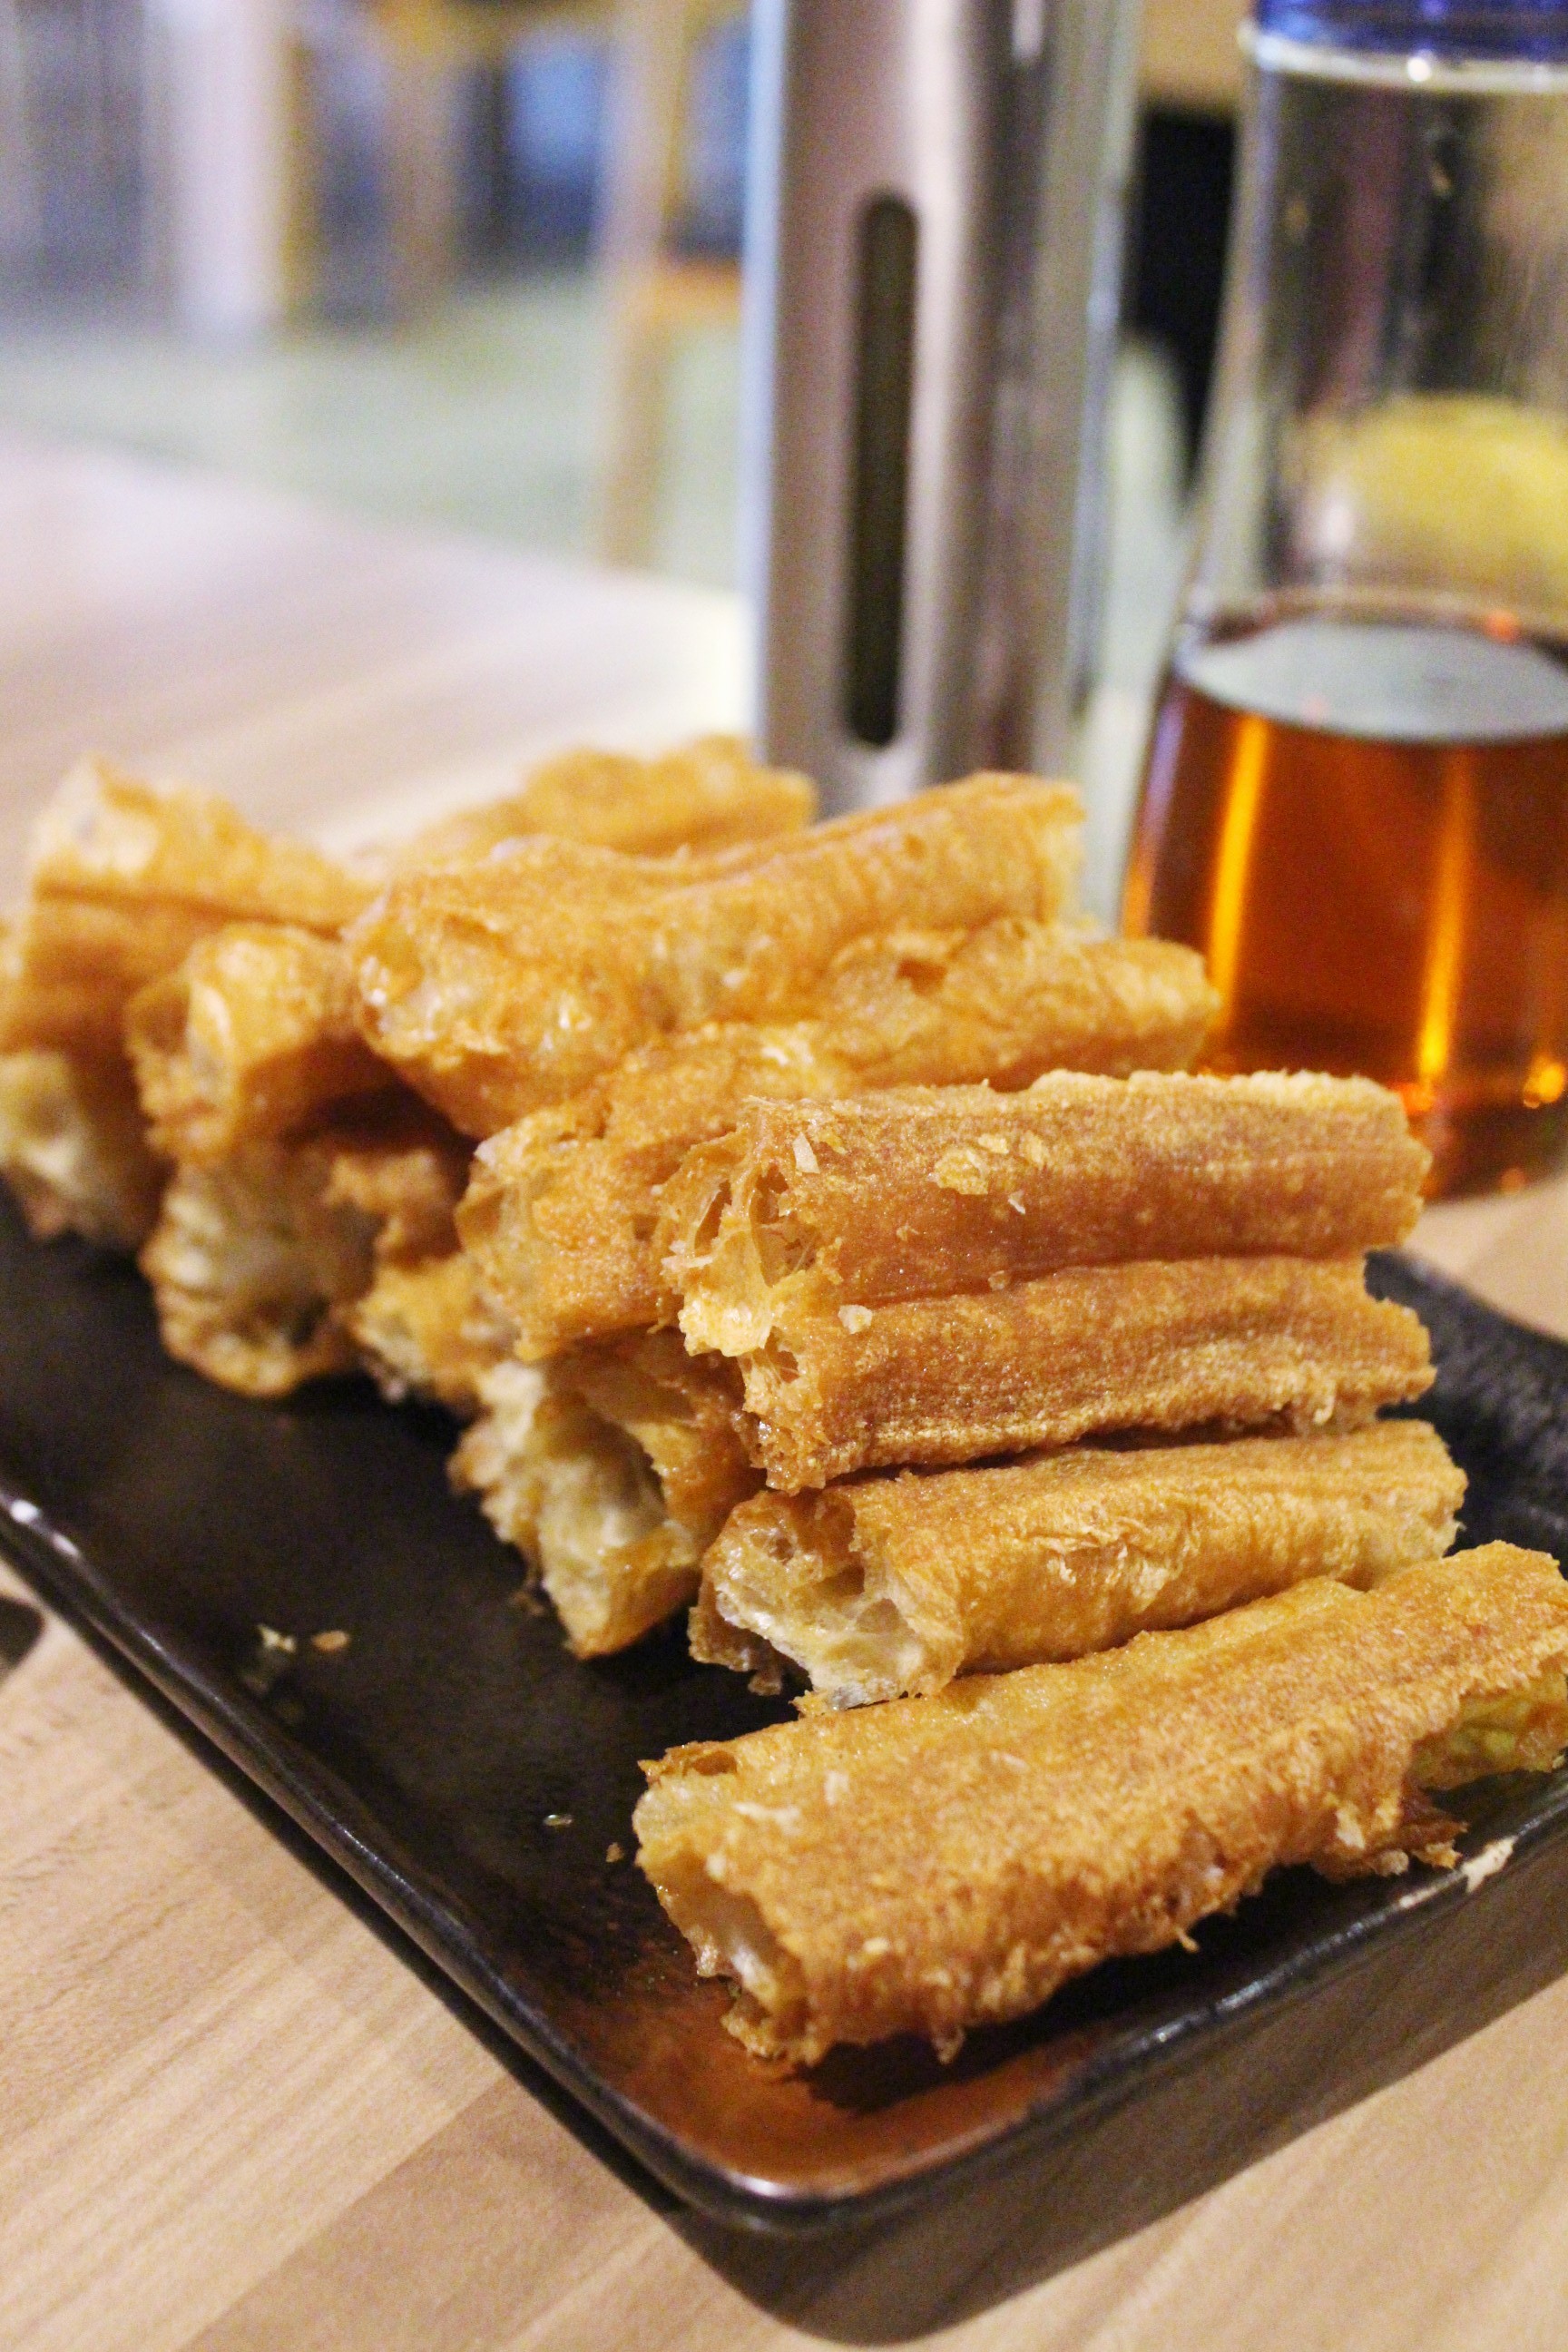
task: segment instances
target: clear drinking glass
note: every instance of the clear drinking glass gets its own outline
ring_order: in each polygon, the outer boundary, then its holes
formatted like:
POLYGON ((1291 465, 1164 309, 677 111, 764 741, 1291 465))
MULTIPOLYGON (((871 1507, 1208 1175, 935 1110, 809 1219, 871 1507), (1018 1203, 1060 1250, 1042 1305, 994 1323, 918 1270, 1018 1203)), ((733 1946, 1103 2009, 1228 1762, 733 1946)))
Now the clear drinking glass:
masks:
POLYGON ((1515 1183, 1552 1164, 1568 1143, 1568 0, 1258 0, 1215 406, 1205 446, 1195 554, 1151 745, 1124 901, 1126 928, 1190 941, 1205 952, 1223 1005, 1209 1063, 1226 1070, 1291 1066, 1367 1074, 1397 1087, 1435 1152, 1434 1192, 1515 1183))

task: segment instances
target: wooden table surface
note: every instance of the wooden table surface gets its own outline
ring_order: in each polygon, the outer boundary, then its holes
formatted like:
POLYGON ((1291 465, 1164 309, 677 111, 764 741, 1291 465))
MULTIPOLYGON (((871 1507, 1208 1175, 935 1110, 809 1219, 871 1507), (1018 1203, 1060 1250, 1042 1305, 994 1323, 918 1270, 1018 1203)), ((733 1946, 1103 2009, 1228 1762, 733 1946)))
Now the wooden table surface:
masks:
MULTIPOLYGON (((391 1945, 61 1623, 53 1620, 0 1686, 0 2347, 27 2352, 663 2352, 930 2341, 990 2352, 1559 2352, 1568 2326, 1568 1979, 1429 2064, 1131 2238, 1054 2277, 1035 2274, 1025 2217, 955 2248, 931 2219, 851 2257, 729 2238, 685 2220, 607 2152, 540 2080, 519 2078, 391 1945)), ((725 599, 364 529, 270 497, 0 434, 0 854, 7 889, 27 814, 83 745, 229 792, 257 816, 359 839, 381 819, 486 789, 547 744, 596 735, 629 744, 737 718, 742 696, 740 619, 725 599)), ((1503 1305, 1568 1333, 1568 1187, 1430 1215, 1423 1245, 1503 1305)), ((0 1654, 21 1648, 27 1612, 0 1601, 0 1654)))

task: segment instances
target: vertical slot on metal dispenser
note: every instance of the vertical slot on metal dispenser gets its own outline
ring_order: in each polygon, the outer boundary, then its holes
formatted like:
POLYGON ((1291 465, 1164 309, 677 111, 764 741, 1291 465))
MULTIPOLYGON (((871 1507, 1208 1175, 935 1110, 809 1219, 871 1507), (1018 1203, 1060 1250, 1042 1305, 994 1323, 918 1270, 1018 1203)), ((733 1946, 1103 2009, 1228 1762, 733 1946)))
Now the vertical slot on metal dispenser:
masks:
POLYGON ((851 732, 869 747, 885 747, 898 732, 904 605, 910 416, 912 404, 918 226, 912 207, 901 198, 884 194, 870 200, 862 215, 858 236, 854 450, 849 522, 849 564, 846 656, 846 721, 851 732))

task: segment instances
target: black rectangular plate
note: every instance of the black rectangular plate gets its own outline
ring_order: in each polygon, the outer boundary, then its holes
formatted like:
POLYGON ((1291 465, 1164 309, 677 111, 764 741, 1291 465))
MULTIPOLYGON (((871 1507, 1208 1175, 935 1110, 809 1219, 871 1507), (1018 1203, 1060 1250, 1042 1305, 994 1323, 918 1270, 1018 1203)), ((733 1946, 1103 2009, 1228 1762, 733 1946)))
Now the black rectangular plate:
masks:
MULTIPOLYGON (((701 1983, 630 1858, 639 1761, 682 1739, 731 1737, 788 1711, 752 1697, 738 1676, 692 1664, 679 1628, 612 1662, 574 1663, 550 1615, 517 1603, 518 1563, 445 1480, 453 1428, 438 1414, 384 1407, 363 1382, 326 1384, 280 1406, 236 1400, 164 1358, 140 1277, 76 1244, 30 1245, 7 1205, 0 1209, 0 1544, 41 1590, 109 1643, 289 1813, 494 2021, 679 2195, 721 2221, 798 2229, 872 2221, 1002 2168, 1043 2181, 1089 2147, 1123 2187, 1100 2202, 1125 2227, 1446 2043, 1568 1965, 1568 1771, 1468 1790, 1469 1870, 1331 1886, 1305 1872, 1280 1873, 1233 1918, 1206 1923, 1196 1952, 1101 1968, 1020 2025, 975 2033, 948 2068, 911 2042, 838 2053, 804 2077, 758 2067, 721 2029, 723 1991, 701 1983), (1209 2082, 1226 2109, 1196 2130, 1168 2119, 1209 2082), (299 1641, 281 1675, 259 1648, 262 1625, 299 1641), (333 1628, 352 1640, 329 1654, 306 1637, 333 1628)), ((1440 1380, 1426 1405, 1471 1476, 1465 1536, 1568 1548, 1568 1349, 1503 1320, 1453 1286, 1394 1256, 1374 1263, 1374 1286, 1415 1306, 1433 1332, 1440 1380)), ((1109 2225, 1082 2219, 1078 2251, 1109 2225)))

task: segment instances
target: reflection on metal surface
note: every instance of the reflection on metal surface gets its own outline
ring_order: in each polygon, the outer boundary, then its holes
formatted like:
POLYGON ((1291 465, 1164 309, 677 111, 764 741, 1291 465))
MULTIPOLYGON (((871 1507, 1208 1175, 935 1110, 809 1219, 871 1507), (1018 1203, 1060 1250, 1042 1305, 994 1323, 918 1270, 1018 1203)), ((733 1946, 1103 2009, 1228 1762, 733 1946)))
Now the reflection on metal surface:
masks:
POLYGON ((746 264, 745 570, 759 620, 759 734, 769 754, 818 776, 832 807, 887 802, 978 765, 1050 766, 1062 759, 1092 633, 1101 430, 1117 308, 1121 208, 1131 146, 1133 0, 1019 0, 1012 9, 970 0, 934 9, 896 0, 760 0, 753 11, 752 156, 746 264), (919 307, 908 320, 909 365, 865 366, 867 229, 919 242, 919 307), (867 452, 875 446, 881 468, 873 532, 867 452))

